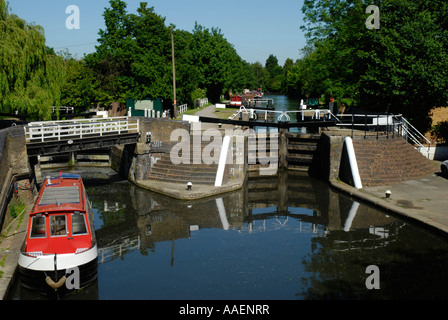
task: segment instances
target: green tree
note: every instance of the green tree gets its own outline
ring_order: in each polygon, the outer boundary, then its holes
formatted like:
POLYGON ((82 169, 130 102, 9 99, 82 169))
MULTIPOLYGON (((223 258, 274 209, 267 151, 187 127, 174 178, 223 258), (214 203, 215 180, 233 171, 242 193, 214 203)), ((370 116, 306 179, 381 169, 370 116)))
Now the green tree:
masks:
POLYGON ((193 63, 197 66, 199 74, 198 86, 207 89, 208 98, 214 103, 219 101, 222 94, 232 86, 232 77, 241 65, 242 61, 231 44, 225 39, 220 29, 216 28, 208 29, 196 23, 193 33, 193 48, 194 52, 193 59, 193 63))
MULTIPOLYGON (((74 64, 70 72, 70 84, 65 87, 64 101, 71 99, 77 104, 85 103, 89 100, 106 106, 113 102, 123 103, 128 96, 135 99, 156 98, 173 99, 172 72, 171 30, 174 26, 166 26, 164 17, 156 14, 153 7, 149 7, 145 1, 141 3, 136 14, 129 14, 126 10, 126 3, 122 0, 109 0, 110 6, 104 10, 105 29, 99 31, 98 45, 95 52, 85 57, 85 64, 74 64), (79 96, 68 88, 71 87, 83 86, 85 94, 79 96), (79 78, 83 74, 92 84, 93 89, 83 85, 79 78), (93 94, 94 100, 90 99, 93 94)), ((258 85, 260 76, 264 80, 266 72, 255 75, 253 67, 239 57, 236 51, 218 28, 206 28, 196 23, 192 32, 177 30, 173 32, 175 48, 177 101, 194 105, 195 98, 206 93, 211 102, 218 102, 222 95, 229 91, 240 91, 248 86, 258 85)))
POLYGON ((165 24, 165 19, 155 13, 153 7, 148 8, 146 3, 142 2, 137 10, 138 15, 131 14, 130 17, 131 22, 132 38, 135 39, 131 48, 132 52, 132 63, 131 67, 133 79, 133 85, 129 92, 132 97, 141 99, 148 97, 173 97, 172 80, 171 47, 171 31, 165 24))
POLYGON ((429 127, 430 123, 428 115, 431 108, 446 105, 448 98, 448 81, 447 72, 448 68, 447 3, 441 0, 385 0, 380 2, 380 30, 368 30, 365 25, 368 15, 364 12, 369 2, 360 0, 305 0, 303 8, 306 24, 303 28, 307 33, 311 53, 304 57, 304 74, 303 87, 307 94, 318 92, 327 96, 332 93, 338 101, 353 105, 365 110, 400 113, 409 118, 418 129, 425 132, 429 127))
POLYGON ((271 54, 267 59, 265 65, 266 70, 269 76, 269 78, 266 83, 266 88, 268 91, 275 92, 281 92, 283 79, 284 77, 284 71, 282 67, 278 65, 278 60, 275 56, 271 54))
POLYGON ((66 68, 67 68, 65 81, 61 88, 61 104, 65 106, 70 106, 75 107, 77 113, 85 111, 95 102, 96 96, 95 88, 98 84, 92 68, 88 68, 84 59, 77 60, 69 56, 65 59, 66 68))
POLYGON ((260 62, 256 62, 251 64, 251 72, 254 78, 256 88, 265 88, 267 82, 269 78, 269 75, 267 71, 260 62))
POLYGON ((178 101, 182 103, 186 103, 190 106, 194 106, 196 99, 207 98, 206 90, 204 87, 200 88, 199 81, 200 78, 198 66, 194 64, 195 56, 194 52, 195 52, 193 40, 193 34, 187 31, 181 30, 174 30, 175 57, 176 65, 176 92, 178 101))
POLYGON ((124 103, 127 97, 127 93, 133 85, 133 78, 131 74, 131 65, 133 61, 132 50, 134 46, 130 27, 131 23, 130 18, 126 10, 127 4, 121 0, 110 0, 110 8, 106 8, 103 14, 106 28, 105 30, 100 30, 99 33, 98 45, 95 52, 86 56, 85 58, 87 66, 93 69, 98 80, 96 91, 96 97, 97 103, 108 106, 113 102, 117 102, 124 103))
POLYGON ((360 78, 360 100, 363 105, 369 105, 372 109, 405 114, 419 130, 424 132, 430 127, 431 123, 429 112, 434 107, 446 106, 448 101, 448 3, 444 1, 420 1, 402 0, 398 1, 386 1, 381 12, 381 30, 367 34, 369 40, 359 58, 361 64, 365 66, 365 70, 360 78))
POLYGON ((285 77, 283 87, 283 92, 288 95, 292 97, 303 97, 303 76, 302 72, 304 68, 302 67, 303 61, 301 58, 291 65, 285 63, 285 77))
POLYGON ((28 23, 16 15, 9 12, 9 8, 5 0, 0 0, 0 111, 6 113, 16 113, 30 119, 51 119, 51 106, 60 103, 60 85, 63 81, 64 73, 64 63, 61 57, 50 55, 46 46, 43 27, 28 23))

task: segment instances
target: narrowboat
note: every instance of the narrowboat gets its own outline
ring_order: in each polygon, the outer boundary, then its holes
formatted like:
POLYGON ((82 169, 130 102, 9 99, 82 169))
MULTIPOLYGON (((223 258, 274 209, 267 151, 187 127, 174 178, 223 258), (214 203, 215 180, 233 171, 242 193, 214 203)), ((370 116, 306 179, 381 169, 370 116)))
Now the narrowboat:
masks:
POLYGON ((97 279, 98 252, 93 223, 93 214, 82 179, 80 175, 60 172, 59 176, 53 178, 47 177, 42 185, 35 203, 30 213, 26 237, 18 260, 21 283, 26 288, 41 291, 52 291, 65 292, 82 287, 97 279))
POLYGON ((242 106, 242 98, 238 95, 231 97, 230 105, 233 106, 239 107, 242 106))

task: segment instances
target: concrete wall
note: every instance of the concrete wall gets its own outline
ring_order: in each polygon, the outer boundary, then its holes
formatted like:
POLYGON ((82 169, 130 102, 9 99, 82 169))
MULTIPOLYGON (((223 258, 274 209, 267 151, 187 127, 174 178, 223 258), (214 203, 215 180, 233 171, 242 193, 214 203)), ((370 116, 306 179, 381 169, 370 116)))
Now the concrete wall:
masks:
POLYGON ((6 207, 7 207, 13 186, 14 179, 20 179, 24 177, 29 177, 31 172, 28 160, 26 149, 25 136, 23 126, 15 126, 0 131, 0 225, 2 224, 6 207))
POLYGON ((141 135, 139 141, 136 145, 116 146, 111 148, 111 164, 112 168, 133 182, 145 179, 151 171, 152 165, 162 153, 169 153, 173 144, 170 140, 172 132, 177 129, 190 130, 190 123, 181 121, 172 121, 168 119, 139 118, 140 122, 140 131, 141 135), (151 133, 148 141, 148 133, 151 133))
POLYGON ((448 160, 448 145, 441 145, 440 144, 433 146, 429 147, 429 156, 428 153, 428 149, 425 147, 420 147, 419 150, 423 155, 428 157, 431 160, 443 161, 448 160))
POLYGON ((151 142, 152 146, 163 147, 163 143, 169 143, 171 134, 174 130, 179 129, 184 129, 190 132, 190 123, 181 121, 172 121, 168 119, 162 118, 155 119, 151 118, 139 118, 140 122, 140 130, 141 136, 139 142, 146 144, 146 133, 151 131, 151 142), (156 143, 162 143, 160 144, 156 143))
POLYGON ((335 134, 327 132, 323 132, 320 140, 318 143, 316 151, 310 167, 309 172, 311 175, 326 181, 338 180, 339 176, 344 140, 344 136, 339 134, 335 134))

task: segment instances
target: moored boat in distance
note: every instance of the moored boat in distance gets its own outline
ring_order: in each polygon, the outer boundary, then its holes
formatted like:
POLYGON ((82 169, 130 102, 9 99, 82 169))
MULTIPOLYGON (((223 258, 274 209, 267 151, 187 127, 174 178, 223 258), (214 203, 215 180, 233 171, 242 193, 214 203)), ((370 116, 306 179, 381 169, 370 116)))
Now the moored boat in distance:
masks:
POLYGON ((61 173, 59 176, 54 178, 47 177, 42 186, 35 204, 30 213, 26 238, 21 251, 18 262, 22 285, 27 288, 42 291, 52 291, 65 292, 82 287, 97 279, 98 252, 93 223, 93 214, 81 176, 76 174, 61 173))
POLYGON ((236 95, 232 97, 230 101, 230 106, 237 107, 243 106, 242 105, 242 99, 240 95, 236 95))

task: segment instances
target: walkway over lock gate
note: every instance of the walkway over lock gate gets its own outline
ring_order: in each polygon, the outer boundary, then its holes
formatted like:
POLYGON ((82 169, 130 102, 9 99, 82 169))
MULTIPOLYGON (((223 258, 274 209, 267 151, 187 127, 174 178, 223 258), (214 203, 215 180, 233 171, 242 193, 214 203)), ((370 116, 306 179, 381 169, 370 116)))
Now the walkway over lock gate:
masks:
POLYGON ((84 119, 61 121, 32 122, 25 126, 25 133, 28 155, 32 156, 47 155, 106 147, 119 144, 129 144, 136 143, 140 137, 139 124, 139 120, 134 118, 122 117, 98 119, 84 119))

